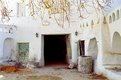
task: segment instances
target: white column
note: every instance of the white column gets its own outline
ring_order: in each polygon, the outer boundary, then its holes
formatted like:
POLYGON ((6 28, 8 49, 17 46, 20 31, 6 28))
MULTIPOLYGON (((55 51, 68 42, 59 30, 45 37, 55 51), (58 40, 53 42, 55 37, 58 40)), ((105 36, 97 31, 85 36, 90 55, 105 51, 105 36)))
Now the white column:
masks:
POLYGON ((41 52, 39 56, 40 60, 40 66, 44 66, 44 36, 42 35, 40 35, 41 40, 40 38, 41 45, 40 48, 41 52))
POLYGON ((77 51, 77 44, 76 37, 73 33, 71 36, 71 41, 72 53, 72 62, 76 64, 77 64, 77 56, 78 58, 77 51))

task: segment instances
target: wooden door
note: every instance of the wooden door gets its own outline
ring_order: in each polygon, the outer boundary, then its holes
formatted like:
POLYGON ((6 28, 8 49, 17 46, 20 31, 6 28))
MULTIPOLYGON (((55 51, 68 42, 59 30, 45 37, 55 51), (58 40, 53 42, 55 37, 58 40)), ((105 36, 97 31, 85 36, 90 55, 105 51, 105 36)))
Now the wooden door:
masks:
POLYGON ((29 50, 29 43, 18 43, 18 47, 19 59, 20 62, 27 62, 28 58, 29 50))
POLYGON ((80 52, 80 56, 84 56, 85 54, 85 41, 84 40, 80 40, 79 42, 80 52))

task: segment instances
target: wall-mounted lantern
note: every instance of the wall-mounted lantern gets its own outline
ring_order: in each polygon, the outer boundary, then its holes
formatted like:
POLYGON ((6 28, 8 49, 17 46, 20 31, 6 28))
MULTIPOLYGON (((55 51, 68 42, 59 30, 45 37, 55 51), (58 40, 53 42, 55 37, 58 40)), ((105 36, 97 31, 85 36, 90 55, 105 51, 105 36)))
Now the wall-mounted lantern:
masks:
POLYGON ((39 34, 37 33, 35 34, 38 39, 39 35, 39 34))
POLYGON ((75 36, 79 35, 78 34, 77 30, 76 32, 75 30, 75 36))

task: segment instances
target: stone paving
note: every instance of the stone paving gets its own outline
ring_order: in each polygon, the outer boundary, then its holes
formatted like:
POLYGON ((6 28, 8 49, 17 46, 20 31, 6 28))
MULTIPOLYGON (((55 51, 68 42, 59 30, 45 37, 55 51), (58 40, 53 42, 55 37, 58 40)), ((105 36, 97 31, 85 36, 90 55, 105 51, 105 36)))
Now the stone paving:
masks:
POLYGON ((93 74, 83 74, 77 71, 77 69, 69 69, 65 68, 53 67, 55 68, 51 67, 42 67, 44 68, 34 69, 29 70, 31 69, 24 69, 14 73, 10 73, 0 72, 0 80, 109 80, 104 77, 99 75, 93 74))

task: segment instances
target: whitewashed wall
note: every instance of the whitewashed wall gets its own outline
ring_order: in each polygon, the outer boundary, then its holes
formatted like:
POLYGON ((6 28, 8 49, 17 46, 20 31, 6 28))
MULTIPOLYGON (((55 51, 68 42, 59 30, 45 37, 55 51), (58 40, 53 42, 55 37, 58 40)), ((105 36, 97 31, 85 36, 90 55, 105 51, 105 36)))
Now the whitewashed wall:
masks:
MULTIPOLYGON (((4 60, 2 59, 6 57, 3 56, 8 53, 4 51, 9 51, 10 53, 10 49, 14 48, 15 48, 14 39, 15 39, 14 32, 14 31, 12 33, 9 33, 9 30, 12 26, 4 25, 0 25, 0 27, 2 30, 0 32, 0 60, 4 60), (6 39, 12 39, 13 40, 13 44, 12 45, 14 46, 8 46, 10 47, 5 46, 5 44, 4 44, 6 39)), ((14 27, 13 27, 13 31, 14 29, 14 27)), ((8 45, 9 45, 10 44, 8 44, 8 45)), ((15 50, 16 49, 14 49, 14 50, 15 50)), ((6 44, 6 45, 7 45, 7 44, 6 44)))
MULTIPOLYGON (((29 42, 30 44, 29 53, 29 57, 30 61, 35 55, 37 59, 37 62, 40 62, 42 66, 44 65, 43 52, 43 46, 42 48, 44 42, 43 39, 43 35, 62 34, 70 34, 71 47, 72 51, 72 62, 77 63, 78 54, 77 51, 77 43, 75 43, 79 40, 85 40, 85 53, 86 55, 90 55, 89 51, 88 53, 89 44, 91 39, 95 38, 96 40, 98 51, 99 52, 94 51, 94 53, 92 53, 97 55, 97 58, 93 61, 95 61, 94 68, 95 72, 101 74, 105 74, 109 77, 107 73, 104 65, 111 64, 120 64, 120 60, 121 60, 120 56, 115 56, 115 54, 112 46, 113 40, 113 36, 115 32, 119 32, 117 33, 121 34, 121 30, 120 25, 121 19, 116 20, 111 23, 109 23, 109 16, 112 15, 113 11, 115 14, 117 10, 114 10, 109 14, 105 16, 106 17, 106 21, 105 21, 104 16, 100 15, 97 18, 97 14, 95 17, 95 14, 86 19, 80 20, 76 14, 74 13, 72 13, 76 15, 77 16, 72 18, 74 18, 74 21, 70 24, 70 28, 66 22, 63 28, 59 26, 58 26, 53 18, 53 16, 51 19, 47 18, 47 20, 51 23, 47 26, 43 26, 40 19, 36 18, 37 19, 33 19, 33 18, 28 16, 24 17, 18 17, 16 16, 12 17, 9 23, 17 26, 16 37, 15 39, 16 43, 16 44, 22 42, 29 42), (75 31, 79 32, 78 36, 75 36, 75 31), (37 33, 39 33, 39 37, 38 38, 34 35, 37 33), (92 25, 92 21, 94 22, 92 25)), ((121 17, 121 10, 119 6, 120 15, 121 17)), ((119 50, 120 48, 121 47, 117 47, 118 49, 119 50)), ((14 7, 16 7, 15 5, 14 7)), ((121 52, 117 52, 119 53, 121 52)))

